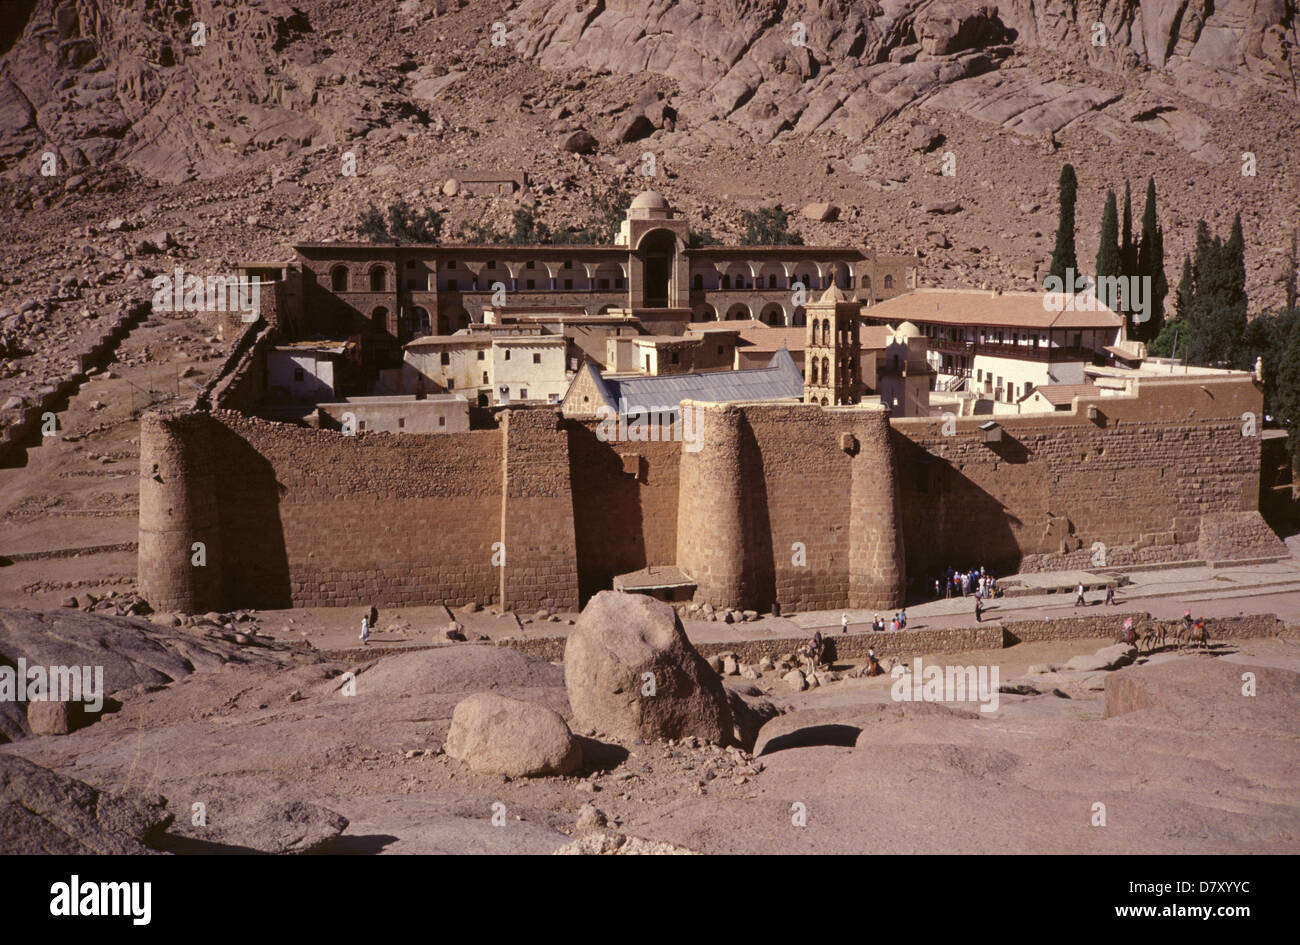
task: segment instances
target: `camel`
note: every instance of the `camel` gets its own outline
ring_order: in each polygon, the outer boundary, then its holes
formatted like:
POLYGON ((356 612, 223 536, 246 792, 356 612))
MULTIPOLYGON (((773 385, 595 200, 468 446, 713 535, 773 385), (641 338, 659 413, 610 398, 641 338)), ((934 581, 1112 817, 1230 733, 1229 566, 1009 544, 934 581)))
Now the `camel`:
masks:
POLYGON ((1203 620, 1198 620, 1189 630, 1187 635, 1189 645, 1195 647, 1199 644, 1202 649, 1208 649, 1208 633, 1203 620))
POLYGON ((1163 622, 1157 621, 1153 624, 1147 625, 1139 643, 1139 649, 1146 647, 1148 652, 1154 652, 1157 641, 1162 649, 1166 646, 1166 628, 1163 622))
POLYGON ((1127 618, 1124 622, 1122 632, 1115 642, 1132 646, 1137 643, 1137 637, 1132 618, 1127 618))
POLYGON ((805 666, 805 674, 810 675, 818 669, 822 663, 824 645, 820 632, 816 632, 813 638, 800 645, 796 652, 796 656, 805 666))

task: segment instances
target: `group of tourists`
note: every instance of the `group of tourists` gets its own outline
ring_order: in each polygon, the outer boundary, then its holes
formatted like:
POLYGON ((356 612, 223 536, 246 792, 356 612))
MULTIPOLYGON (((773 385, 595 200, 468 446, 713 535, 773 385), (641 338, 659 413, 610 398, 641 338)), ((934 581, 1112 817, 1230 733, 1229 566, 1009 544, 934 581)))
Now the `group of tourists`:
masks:
MULTIPOLYGON (((907 621, 906 609, 902 609, 894 615, 887 628, 893 631, 906 629, 907 621)), ((875 632, 882 632, 886 630, 886 623, 879 614, 874 614, 870 629, 875 632)), ((850 622, 848 614, 844 613, 841 618, 842 633, 847 633, 850 622)))
POLYGON ((995 578, 982 567, 963 571, 950 567, 941 575, 934 579, 933 586, 935 599, 975 595, 983 600, 993 596, 1000 596, 1000 591, 997 587, 995 578))

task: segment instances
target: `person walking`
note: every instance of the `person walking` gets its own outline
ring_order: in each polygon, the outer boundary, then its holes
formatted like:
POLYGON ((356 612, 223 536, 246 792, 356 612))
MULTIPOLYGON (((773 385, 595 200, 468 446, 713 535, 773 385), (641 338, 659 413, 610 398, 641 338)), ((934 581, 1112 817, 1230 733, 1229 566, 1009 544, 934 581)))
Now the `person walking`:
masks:
POLYGON ((1105 605, 1116 605, 1113 585, 1107 587, 1107 591, 1105 601, 1105 605))
POLYGON ((907 621, 907 618, 905 608, 900 611, 899 616, 899 629, 905 629, 907 621))
POLYGON ((982 622, 982 617, 983 607, 982 598, 977 594, 975 601, 975 614, 977 622, 978 623, 982 622))
POLYGON ((361 626, 360 639, 363 645, 368 645, 368 641, 370 633, 369 617, 367 615, 362 617, 361 626))
POLYGON ((1082 606, 1086 606, 1087 603, 1084 594, 1084 587, 1082 583, 1079 583, 1076 589, 1076 600, 1074 605, 1075 607, 1082 606))
POLYGON ((842 634, 846 634, 848 632, 849 622, 849 618, 847 613, 843 613, 841 618, 842 634))

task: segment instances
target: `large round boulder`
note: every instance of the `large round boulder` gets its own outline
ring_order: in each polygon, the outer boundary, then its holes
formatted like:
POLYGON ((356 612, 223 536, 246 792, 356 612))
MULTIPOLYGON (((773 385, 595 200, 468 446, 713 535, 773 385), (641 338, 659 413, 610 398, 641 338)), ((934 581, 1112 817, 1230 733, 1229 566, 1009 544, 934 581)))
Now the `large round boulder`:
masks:
POLYGON ((713 744, 727 744, 732 738, 733 723, 726 693, 720 679, 690 643, 675 611, 667 604, 642 595, 603 591, 590 600, 567 640, 564 660, 566 685, 576 728, 589 728, 622 740, 681 738, 689 735, 713 744))
POLYGON ((445 748, 447 755, 465 762, 475 773, 516 777, 569 774, 578 768, 582 759, 581 747, 560 715, 547 707, 488 693, 476 693, 459 702, 454 709, 445 748))

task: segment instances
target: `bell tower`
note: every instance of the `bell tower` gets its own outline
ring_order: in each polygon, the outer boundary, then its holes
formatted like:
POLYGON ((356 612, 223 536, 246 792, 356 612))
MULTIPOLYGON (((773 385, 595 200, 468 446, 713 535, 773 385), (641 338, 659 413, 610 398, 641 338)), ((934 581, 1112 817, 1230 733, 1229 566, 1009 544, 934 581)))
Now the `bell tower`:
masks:
POLYGON ((862 304, 853 301, 839 288, 832 284, 819 299, 806 305, 807 333, 805 352, 805 366, 804 403, 826 405, 859 404, 861 396, 859 316, 862 304))

